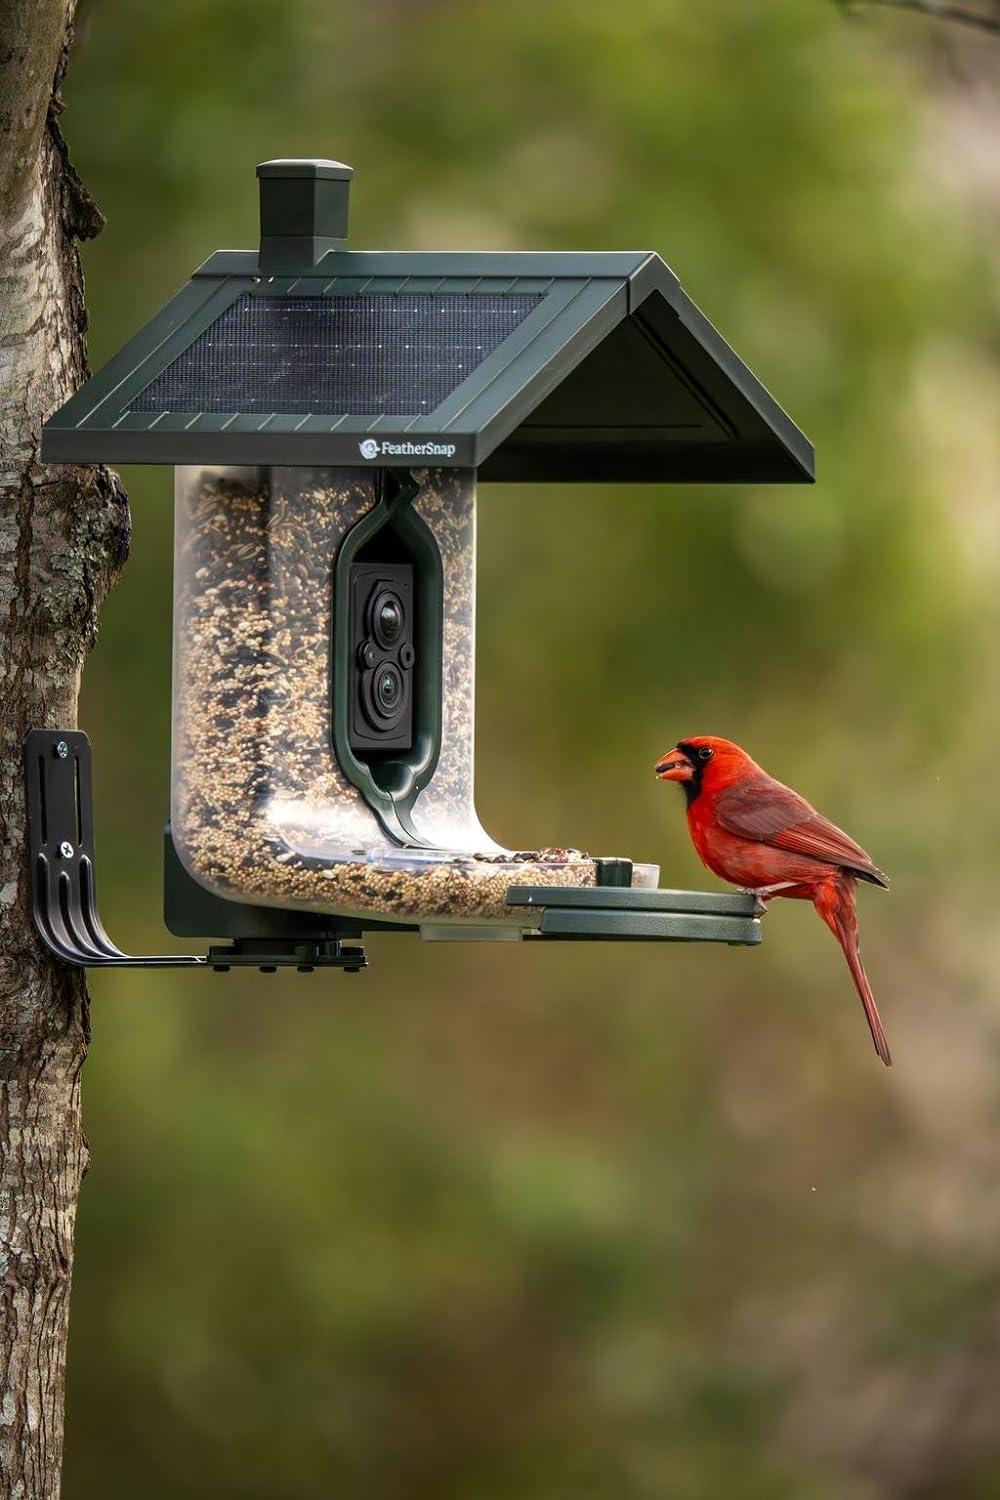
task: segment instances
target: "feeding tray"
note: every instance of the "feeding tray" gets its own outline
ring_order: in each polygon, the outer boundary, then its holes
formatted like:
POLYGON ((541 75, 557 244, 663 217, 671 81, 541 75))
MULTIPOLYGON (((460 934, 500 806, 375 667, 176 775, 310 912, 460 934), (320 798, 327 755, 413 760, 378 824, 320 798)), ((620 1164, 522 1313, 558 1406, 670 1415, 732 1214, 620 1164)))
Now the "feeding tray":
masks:
POLYGON ((760 943, 762 906, 754 895, 658 889, 654 890, 606 888, 556 890, 544 887, 512 887, 507 896, 510 906, 539 912, 540 916, 537 931, 542 938, 620 940, 707 941, 750 946, 760 943))
MULTIPOLYGON (((238 963, 279 955, 339 962, 339 943, 370 929, 418 930, 427 938, 555 938, 759 941, 760 928, 749 897, 656 891, 657 866, 557 850, 523 854, 501 847, 479 824, 474 795, 476 482, 811 482, 813 448, 652 252, 562 253, 356 252, 346 246, 350 168, 331 161, 273 161, 260 166, 260 248, 214 253, 172 301, 44 426, 43 457, 58 462, 172 463, 176 472, 172 794, 166 849, 166 918, 174 933, 232 937, 238 963)), ((42 811, 35 850, 36 912, 83 912, 78 961, 131 961, 96 935, 92 853, 81 836, 80 867, 53 851, 42 811)), ((80 799, 90 760, 68 734, 28 756, 29 797, 68 797, 53 744, 67 743, 80 799)))

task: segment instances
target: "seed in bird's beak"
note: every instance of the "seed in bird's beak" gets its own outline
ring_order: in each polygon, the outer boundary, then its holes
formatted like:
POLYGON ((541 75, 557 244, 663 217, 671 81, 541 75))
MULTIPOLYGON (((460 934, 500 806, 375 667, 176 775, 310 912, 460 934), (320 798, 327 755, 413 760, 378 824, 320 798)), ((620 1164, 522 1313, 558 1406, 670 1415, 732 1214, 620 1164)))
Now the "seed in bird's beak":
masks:
POLYGON ((678 751, 672 751, 665 756, 657 763, 654 773, 657 779, 681 782, 688 781, 693 778, 694 772, 691 763, 683 753, 678 751))

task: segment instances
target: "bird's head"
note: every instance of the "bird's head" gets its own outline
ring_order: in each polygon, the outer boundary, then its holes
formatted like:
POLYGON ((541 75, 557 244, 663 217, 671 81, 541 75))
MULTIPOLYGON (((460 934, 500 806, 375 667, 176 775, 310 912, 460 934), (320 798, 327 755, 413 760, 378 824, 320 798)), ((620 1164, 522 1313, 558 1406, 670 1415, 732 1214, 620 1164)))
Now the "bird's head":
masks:
POLYGON ((690 804, 706 784, 721 787, 741 780, 749 770, 756 769, 755 764, 741 748, 731 741, 717 736, 695 736, 680 740, 675 747, 660 758, 655 767, 655 774, 658 780, 676 782, 682 784, 690 804))

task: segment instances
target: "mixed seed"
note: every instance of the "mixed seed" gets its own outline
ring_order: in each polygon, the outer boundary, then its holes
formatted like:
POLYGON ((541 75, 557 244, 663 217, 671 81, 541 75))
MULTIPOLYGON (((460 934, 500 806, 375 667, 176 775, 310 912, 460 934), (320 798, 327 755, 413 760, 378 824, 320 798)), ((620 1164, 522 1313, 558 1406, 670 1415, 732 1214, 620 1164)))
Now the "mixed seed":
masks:
POLYGON ((344 535, 376 504, 375 474, 357 469, 189 469, 178 469, 172 833, 180 855, 195 878, 220 895, 265 904, 400 920, 482 919, 533 920, 532 914, 505 905, 509 885, 595 885, 595 862, 578 850, 504 851, 478 824, 473 799, 475 484, 471 471, 421 471, 415 507, 436 538, 445 575, 442 750, 432 780, 415 801, 413 821, 435 852, 403 850, 383 832, 373 812, 339 769, 333 747, 331 713, 333 560, 344 535))

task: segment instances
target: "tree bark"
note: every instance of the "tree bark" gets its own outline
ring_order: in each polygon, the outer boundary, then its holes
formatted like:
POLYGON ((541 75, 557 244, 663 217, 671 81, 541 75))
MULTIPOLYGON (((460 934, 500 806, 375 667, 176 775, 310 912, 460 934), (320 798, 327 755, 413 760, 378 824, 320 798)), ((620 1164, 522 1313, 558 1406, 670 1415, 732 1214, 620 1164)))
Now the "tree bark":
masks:
POLYGON ((96 234, 103 220, 72 169, 58 124, 59 90, 71 41, 73 0, 0 0, 0 1493, 15 1500, 48 1500, 59 1495, 62 1451, 64 1375, 75 1209, 88 1154, 80 1114, 80 1077, 89 1035, 87 991, 82 973, 53 963, 35 938, 30 914, 20 743, 28 727, 75 727, 79 671, 96 634, 98 610, 127 553, 129 522, 126 500, 115 476, 107 469, 44 465, 40 458, 40 424, 86 378, 85 313, 77 240, 96 234))

